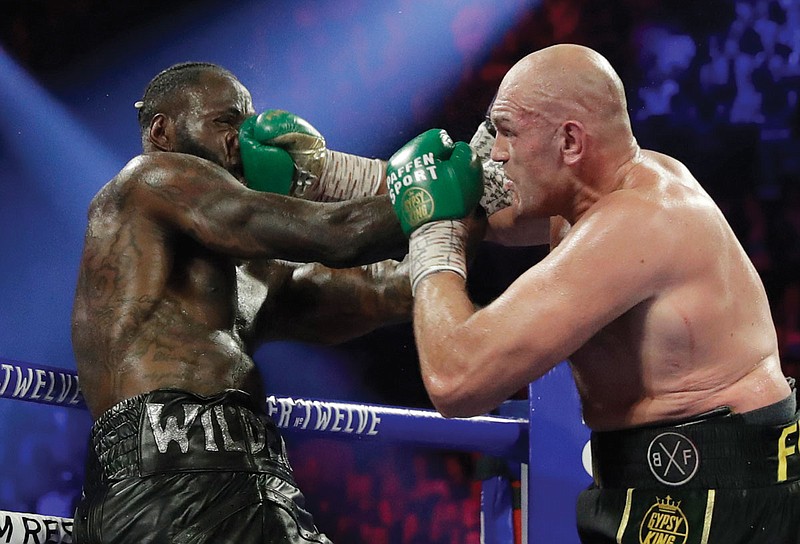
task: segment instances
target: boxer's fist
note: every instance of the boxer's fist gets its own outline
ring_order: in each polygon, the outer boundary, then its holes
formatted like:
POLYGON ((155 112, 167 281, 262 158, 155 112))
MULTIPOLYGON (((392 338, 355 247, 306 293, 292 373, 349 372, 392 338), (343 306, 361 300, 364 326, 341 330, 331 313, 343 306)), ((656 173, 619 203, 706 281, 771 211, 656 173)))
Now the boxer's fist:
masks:
POLYGON ((483 192, 482 171, 481 163, 474 150, 464 142, 454 143, 445 130, 431 129, 413 139, 394 154, 388 163, 386 181, 390 198, 405 233, 409 235, 422 224, 445 219, 457 219, 467 216, 475 208, 483 192))
POLYGON ((302 118, 283 110, 268 110, 244 121, 239 132, 239 138, 244 174, 249 186, 257 190, 297 196, 302 196, 308 186, 318 181, 324 169, 327 156, 325 140, 317 130, 302 118))
POLYGON ((470 142, 470 146, 475 150, 483 166, 484 189, 480 204, 489 215, 509 206, 512 201, 511 195, 504 187, 506 177, 501 163, 491 160, 490 156, 491 150, 494 144, 496 131, 491 121, 487 118, 478 127, 470 142))

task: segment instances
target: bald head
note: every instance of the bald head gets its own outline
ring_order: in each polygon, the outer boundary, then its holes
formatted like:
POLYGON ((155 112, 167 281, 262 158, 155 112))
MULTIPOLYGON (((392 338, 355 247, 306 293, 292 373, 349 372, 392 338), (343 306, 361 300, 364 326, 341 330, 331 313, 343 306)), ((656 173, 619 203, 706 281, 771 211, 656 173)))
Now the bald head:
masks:
POLYGON ((571 221, 586 209, 575 204, 588 202, 585 196, 606 193, 620 186, 624 179, 624 171, 637 160, 640 150, 632 133, 622 82, 607 60, 592 49, 575 45, 558 45, 537 51, 525 57, 512 67, 502 81, 490 115, 497 129, 497 137, 490 157, 503 164, 504 170, 516 193, 519 213, 538 217, 560 215, 571 221))
POLYGON ((588 124, 622 124, 629 127, 626 99, 622 82, 608 61, 594 50, 578 45, 562 44, 549 47, 527 55, 511 68, 502 81, 498 94, 498 102, 507 101, 519 111, 529 113, 558 124, 567 119, 576 119, 588 124))

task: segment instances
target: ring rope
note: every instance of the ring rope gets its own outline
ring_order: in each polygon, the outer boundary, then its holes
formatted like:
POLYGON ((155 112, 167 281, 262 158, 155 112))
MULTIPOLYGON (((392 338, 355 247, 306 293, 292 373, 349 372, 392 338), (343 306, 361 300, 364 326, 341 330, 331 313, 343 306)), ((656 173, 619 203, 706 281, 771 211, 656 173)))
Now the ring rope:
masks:
POLYGON ((0 397, 46 404, 85 409, 86 405, 80 390, 77 373, 71 370, 42 365, 34 365, 30 363, 0 358, 0 397))
MULTIPOLYGON (((332 437, 349 439, 381 439, 387 442, 402 442, 425 446, 435 446, 462 451, 479 452, 519 462, 526 462, 528 443, 528 419, 489 415, 466 418, 445 418, 433 410, 299 398, 268 396, 267 411, 278 427, 290 432, 301 431, 326 434, 332 437)), ((80 390, 76 371, 0 358, 0 397, 66 407, 85 409, 86 405, 80 390)))
POLYGON ((478 452, 523 463, 528 461, 528 419, 489 415, 466 418, 445 418, 434 410, 405 408, 392 406, 270 396, 267 398, 268 412, 278 427, 289 432, 296 431, 323 433, 333 437, 356 439, 380 439, 387 442, 402 442, 425 446, 434 446, 461 451, 478 452))
MULTIPOLYGON (((528 462, 529 418, 488 415, 466 418, 444 418, 435 410, 278 396, 267 396, 267 412, 279 428, 291 433, 307 433, 348 440, 375 440, 391 443, 403 443, 469 452, 479 452, 523 464, 528 462)), ((0 358, 0 397, 10 399, 86 410, 86 404, 80 390, 77 373, 71 370, 0 358)), ((26 513, 0 511, 0 539, 9 544, 26 544, 32 542, 72 542, 72 519, 26 513)), ((521 413, 515 409, 526 401, 507 401, 502 408, 503 413, 521 413)))

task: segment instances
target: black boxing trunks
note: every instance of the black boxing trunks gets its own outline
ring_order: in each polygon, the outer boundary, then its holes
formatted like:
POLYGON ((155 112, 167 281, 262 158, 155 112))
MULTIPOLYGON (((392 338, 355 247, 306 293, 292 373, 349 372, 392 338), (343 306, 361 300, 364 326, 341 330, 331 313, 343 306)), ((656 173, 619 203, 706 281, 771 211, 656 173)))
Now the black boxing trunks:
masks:
POLYGON ((74 518, 75 543, 193 543, 270 543, 330 543, 329 539, 317 531, 311 516, 304 508, 304 498, 294 481, 281 436, 262 405, 245 392, 233 389, 207 398, 180 390, 160 389, 120 402, 100 416, 90 432, 83 493, 74 518))
POLYGON ((583 543, 660 544, 800 544, 800 413, 797 409, 796 394, 794 389, 791 395, 779 403, 753 412, 737 414, 723 408, 686 420, 608 432, 593 432, 591 439, 594 483, 579 496, 577 508, 578 532, 583 543))

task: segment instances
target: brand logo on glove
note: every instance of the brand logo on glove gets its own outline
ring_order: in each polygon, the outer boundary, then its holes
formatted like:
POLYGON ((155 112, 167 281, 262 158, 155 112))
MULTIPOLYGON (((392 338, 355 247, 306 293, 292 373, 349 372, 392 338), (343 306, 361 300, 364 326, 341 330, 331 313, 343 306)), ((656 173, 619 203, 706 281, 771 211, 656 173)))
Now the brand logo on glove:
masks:
POLYGON ((438 178, 436 167, 436 159, 433 153, 426 153, 423 155, 414 157, 406 163, 396 168, 391 168, 387 169, 387 177, 386 181, 389 191, 390 199, 393 205, 404 187, 408 187, 415 183, 424 183, 439 179, 438 178))
POLYGON ((694 477, 699 467, 700 460, 697 448, 689 438, 677 432, 664 432, 655 437, 648 446, 647 457, 650 470, 656 479, 661 483, 672 486, 683 485, 694 477))
POLYGON ((429 192, 420 188, 411 188, 403 194, 402 207, 406 222, 411 226, 415 226, 429 220, 433 217, 434 209, 434 202, 429 192))

